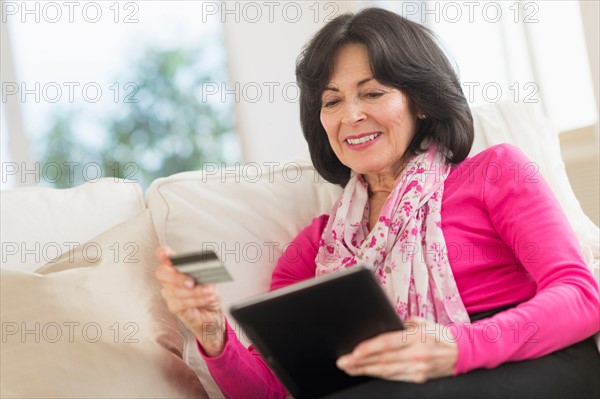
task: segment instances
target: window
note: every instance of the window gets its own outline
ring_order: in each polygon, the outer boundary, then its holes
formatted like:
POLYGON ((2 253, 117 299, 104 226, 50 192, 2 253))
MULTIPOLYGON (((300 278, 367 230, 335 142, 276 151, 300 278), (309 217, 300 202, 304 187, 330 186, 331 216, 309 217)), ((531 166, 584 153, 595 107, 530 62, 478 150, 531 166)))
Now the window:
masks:
MULTIPOLYGON (((227 81, 226 54, 223 44, 222 25, 216 21, 201 23, 197 17, 201 12, 202 2, 180 1, 78 1, 72 2, 2 1, 3 25, 8 26, 13 76, 3 69, 2 94, 3 122, 2 130, 3 156, 2 186, 42 184, 60 187, 72 186, 104 176, 118 176, 137 180, 146 185, 155 178, 181 171, 201 168, 203 162, 234 162, 240 159, 240 145, 233 126, 233 106, 202 95, 202 84, 227 81), (23 132, 10 119, 19 116, 5 111, 9 106, 21 109, 23 132), (35 165, 23 163, 24 153, 29 153, 35 165), (8 142, 12 143, 9 151, 4 151, 8 142)), ((7 50, 3 41, 3 58, 7 50)))

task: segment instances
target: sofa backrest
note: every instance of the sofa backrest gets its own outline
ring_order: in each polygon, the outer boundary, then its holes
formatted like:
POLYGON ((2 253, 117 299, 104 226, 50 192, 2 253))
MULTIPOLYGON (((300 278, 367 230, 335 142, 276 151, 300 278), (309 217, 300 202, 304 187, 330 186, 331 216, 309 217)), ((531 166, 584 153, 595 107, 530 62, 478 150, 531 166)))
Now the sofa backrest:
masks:
POLYGON ((182 173, 154 181, 147 191, 147 205, 151 212, 160 242, 171 247, 177 254, 207 249, 215 251, 233 276, 234 282, 220 285, 220 291, 225 308, 233 302, 267 291, 272 271, 282 252, 302 228, 308 225, 314 217, 328 212, 342 189, 324 181, 315 171, 311 164, 303 160, 277 164, 261 164, 253 163, 226 169, 215 169, 182 173))
POLYGON ((110 178, 103 178, 74 188, 59 190, 43 187, 32 187, 3 190, 0 199, 1 267, 27 271, 32 271, 58 257, 64 252, 86 242, 111 227, 135 216, 145 209, 142 190, 139 184, 135 182, 110 178))
POLYGON ((600 238, 598 226, 594 224, 584 212, 571 187, 562 158, 558 134, 558 130, 544 114, 540 104, 509 101, 502 101, 497 103, 478 106, 472 108, 475 130, 475 141, 470 155, 473 155, 493 145, 501 143, 510 143, 520 148, 532 163, 525 165, 515 165, 515 173, 519 173, 522 178, 527 176, 534 178, 539 174, 548 182, 559 202, 579 240, 582 252, 589 266, 597 273, 600 253, 600 238))

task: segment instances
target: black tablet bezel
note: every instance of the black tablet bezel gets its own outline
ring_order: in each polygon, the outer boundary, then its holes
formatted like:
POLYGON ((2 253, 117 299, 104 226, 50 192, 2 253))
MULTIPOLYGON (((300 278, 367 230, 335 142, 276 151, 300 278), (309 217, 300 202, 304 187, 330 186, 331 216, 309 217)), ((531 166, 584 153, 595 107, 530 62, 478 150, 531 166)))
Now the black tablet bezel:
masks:
POLYGON ((231 307, 230 312, 274 372, 292 395, 297 398, 322 396, 370 380, 366 377, 351 377, 336 367, 335 362, 339 356, 351 352, 356 345, 364 340, 385 332, 403 329, 402 323, 372 272, 364 267, 356 267, 348 270, 301 282, 272 292, 231 307))

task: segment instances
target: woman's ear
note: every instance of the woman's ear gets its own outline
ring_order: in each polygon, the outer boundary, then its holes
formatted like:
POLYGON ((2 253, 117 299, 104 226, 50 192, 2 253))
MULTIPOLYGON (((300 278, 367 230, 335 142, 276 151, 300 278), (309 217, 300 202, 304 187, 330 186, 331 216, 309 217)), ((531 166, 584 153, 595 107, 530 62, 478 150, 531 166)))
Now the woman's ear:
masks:
POLYGON ((421 107, 417 106, 411 99, 411 102, 410 106, 411 110, 416 117, 418 119, 423 120, 421 119, 426 119, 426 114, 422 111, 421 107))

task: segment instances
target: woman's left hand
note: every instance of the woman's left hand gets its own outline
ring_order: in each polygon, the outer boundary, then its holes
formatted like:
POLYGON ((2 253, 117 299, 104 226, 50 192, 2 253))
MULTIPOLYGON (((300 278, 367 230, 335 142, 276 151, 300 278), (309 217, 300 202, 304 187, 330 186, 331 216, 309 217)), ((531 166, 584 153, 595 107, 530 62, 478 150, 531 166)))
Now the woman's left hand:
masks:
POLYGON ((405 330, 385 333, 364 341, 357 345, 351 353, 340 357, 337 362, 338 367, 352 376, 362 375, 386 379, 417 383, 423 383, 430 379, 453 375, 458 355, 458 347, 450 328, 421 318, 412 317, 405 321, 405 330))

